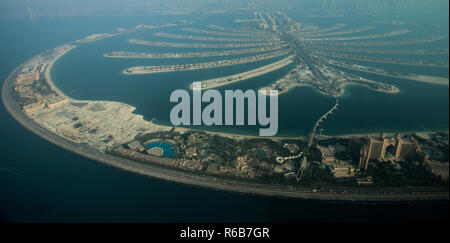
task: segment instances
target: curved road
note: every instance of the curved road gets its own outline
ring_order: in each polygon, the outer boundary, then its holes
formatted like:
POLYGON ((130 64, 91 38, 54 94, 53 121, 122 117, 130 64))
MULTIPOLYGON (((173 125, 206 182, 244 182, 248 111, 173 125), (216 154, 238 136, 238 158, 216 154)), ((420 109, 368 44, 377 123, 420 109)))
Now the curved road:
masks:
POLYGON ((312 130, 309 136, 308 142, 307 149, 309 149, 313 142, 316 135, 316 131, 318 127, 324 120, 325 119, 337 109, 339 105, 339 101, 337 97, 336 96, 336 101, 334 106, 328 111, 318 119, 318 120, 314 125, 312 130))
MULTIPOLYGON (((389 201, 422 200, 448 200, 448 192, 430 191, 423 188, 418 188, 413 191, 397 193, 392 191, 386 192, 357 192, 351 193, 346 191, 340 192, 328 192, 320 191, 314 192, 310 189, 279 185, 268 185, 260 183, 229 179, 219 178, 204 174, 197 174, 180 170, 132 160, 109 154, 102 153, 92 148, 74 143, 47 130, 36 123, 24 114, 22 110, 12 97, 13 84, 18 72, 24 64, 18 67, 8 76, 3 85, 2 92, 2 100, 7 110, 18 122, 31 131, 44 139, 65 149, 80 155, 103 163, 112 166, 136 173, 149 176, 160 179, 177 182, 214 189, 245 193, 296 198, 327 200, 370 201, 389 201)), ((404 188, 396 188, 400 191, 404 188)), ((337 187, 332 190, 339 190, 337 187)))

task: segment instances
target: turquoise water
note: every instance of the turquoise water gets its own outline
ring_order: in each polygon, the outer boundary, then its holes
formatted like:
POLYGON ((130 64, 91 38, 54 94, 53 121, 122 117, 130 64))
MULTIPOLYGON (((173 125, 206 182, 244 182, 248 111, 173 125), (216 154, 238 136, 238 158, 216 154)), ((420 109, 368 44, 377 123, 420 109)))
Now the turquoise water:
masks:
MULTIPOLYGON (((138 65, 164 65, 221 60, 223 57, 167 59, 120 59, 106 58, 102 55, 111 51, 145 51, 149 52, 184 51, 206 51, 201 49, 148 47, 126 43, 127 39, 132 38, 161 41, 180 42, 186 41, 173 39, 167 40, 154 36, 155 32, 167 32, 187 35, 191 33, 180 31, 183 27, 141 31, 80 46, 69 53, 56 62, 51 74, 56 84, 64 92, 79 99, 120 101, 137 107, 135 113, 142 114, 147 121, 156 118, 157 123, 170 124, 170 110, 175 104, 169 102, 170 93, 177 89, 186 89, 193 82, 238 73, 262 66, 284 57, 233 66, 201 70, 141 75, 124 75, 120 72, 127 67, 138 65)), ((449 116, 448 95, 448 86, 443 86, 350 71, 370 79, 395 85, 402 91, 398 94, 389 94, 377 92, 361 86, 347 86, 345 95, 342 99, 342 107, 321 125, 325 134, 331 135, 352 133, 439 130, 448 130, 449 116)), ((308 87, 299 87, 279 97, 279 125, 278 136, 303 136, 317 119, 333 105, 333 99, 318 93, 313 89, 308 87)), ((286 74, 294 64, 279 70, 242 82, 217 88, 223 93, 226 89, 257 89, 272 83, 286 74)), ((371 65, 399 72, 409 72, 434 76, 448 77, 448 68, 424 67, 372 63, 371 65)), ((205 126, 200 129, 255 135, 258 134, 258 127, 250 126, 205 126)), ((214 19, 216 24, 225 25, 230 24, 223 19, 214 19)), ((195 22, 192 27, 201 29, 205 26, 195 22)), ((225 57, 229 59, 252 54, 225 57)), ((449 48, 441 43, 439 48, 449 48)), ((437 34, 430 30, 430 34, 437 34)))
MULTIPOLYGON (((24 128, 11 117, 0 103, 0 196, 0 221, 19 222, 343 222, 409 222, 448 221, 448 202, 382 205, 378 204, 339 204, 287 199, 261 197, 209 190, 171 183, 133 174, 78 156, 47 142, 24 128)), ((141 23, 159 20, 164 21, 165 15, 155 17, 127 17, 69 18, 41 19, 34 23, 26 21, 0 21, 0 28, 3 34, 0 40, 0 84, 9 73, 22 62, 38 53, 73 40, 79 39, 89 34, 103 32, 118 27, 131 27, 141 23)), ((332 100, 322 96, 307 88, 299 88, 294 92, 287 93, 284 105, 298 98, 313 102, 309 110, 318 115, 331 104, 332 100), (296 97, 299 93, 304 96, 296 97)), ((97 91, 104 98, 112 94, 118 80, 112 80, 112 88, 107 85, 97 91)), ((90 94, 88 89, 79 90, 73 95, 86 96, 90 94)), ((69 82, 80 82, 86 85, 94 80, 74 79, 69 82)), ((137 89, 124 89, 132 96, 137 89)), ((258 85, 258 80, 253 80, 250 85, 258 85)), ((158 87, 164 87, 165 83, 158 83, 158 87)), ((100 72, 96 74, 101 78, 104 74, 100 72)), ((77 85, 66 82, 65 86, 77 85)), ((143 90, 143 94, 152 90, 143 90)), ((117 99, 125 97, 117 95, 117 99)), ((65 65, 63 60, 59 63, 65 65)))
POLYGON ((146 146, 147 149, 150 149, 154 147, 159 147, 163 149, 163 157, 170 157, 170 158, 174 157, 175 153, 175 151, 172 144, 165 142, 153 142, 155 143, 150 143, 147 145, 146 146))

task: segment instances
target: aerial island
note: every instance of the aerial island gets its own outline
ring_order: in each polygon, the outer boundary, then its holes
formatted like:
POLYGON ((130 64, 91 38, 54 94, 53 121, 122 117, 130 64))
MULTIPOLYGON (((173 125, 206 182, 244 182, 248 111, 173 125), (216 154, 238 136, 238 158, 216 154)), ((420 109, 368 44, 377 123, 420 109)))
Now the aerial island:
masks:
POLYGON ((137 66, 129 68, 123 71, 124 74, 144 74, 166 72, 194 70, 211 68, 222 67, 241 64, 279 57, 287 54, 290 52, 287 50, 281 50, 263 54, 240 58, 216 61, 212 62, 204 63, 192 63, 176 65, 164 66, 137 66))
POLYGON ((104 55, 105 57, 116 58, 183 58, 200 57, 223 56, 243 54, 252 53, 262 52, 277 51, 287 46, 269 46, 271 47, 252 48, 248 49, 232 50, 221 51, 205 52, 187 52, 165 53, 154 53, 132 52, 125 52, 121 51, 115 52, 111 52, 104 55))
MULTIPOLYGON (((338 24, 324 28, 302 27, 282 13, 260 12, 255 13, 256 20, 246 21, 246 29, 235 29, 209 24, 205 30, 183 27, 183 31, 206 35, 212 34, 229 37, 193 37, 186 35, 156 34, 165 38, 211 41, 227 41, 233 43, 174 43, 129 39, 132 44, 186 48, 248 48, 225 51, 165 53, 136 53, 117 51, 104 55, 108 58, 165 58, 233 55, 248 53, 264 53, 246 57, 203 63, 187 63, 183 65, 129 67, 123 74, 148 74, 160 72, 185 71, 234 65, 262 60, 274 60, 270 64, 238 74, 202 81, 201 89, 207 89, 243 81, 283 68, 293 66, 288 74, 264 89, 277 89, 281 95, 299 86, 308 85, 321 93, 334 98, 336 102, 315 121, 307 135, 303 137, 258 137, 197 130, 157 124, 154 120, 148 121, 141 115, 134 113, 135 107, 119 102, 84 100, 76 100, 61 92, 54 84, 50 75, 53 64, 63 55, 85 43, 142 30, 189 24, 187 20, 152 26, 143 25, 128 29, 118 29, 114 33, 98 34, 44 52, 28 60, 13 71, 5 81, 2 91, 2 100, 10 114, 21 124, 43 138, 65 149, 94 160, 135 173, 187 184, 228 191, 274 196, 324 200, 373 201, 448 200, 449 138, 448 131, 368 134, 353 134, 337 136, 324 136, 319 130, 319 126, 341 106, 340 99, 345 92, 344 87, 349 84, 365 86, 373 90, 395 96, 400 90, 393 85, 366 79, 343 71, 338 66, 422 81, 414 75, 393 73, 386 70, 348 64, 343 61, 333 61, 326 58, 324 51, 311 51, 305 47, 325 47, 334 52, 333 43, 351 40, 380 38, 408 33, 405 29, 383 34, 347 37, 343 38, 337 36, 360 33, 373 28, 369 27, 340 31, 346 24, 338 24)), ((439 39, 439 37, 426 37, 406 43, 414 43, 439 39)), ((381 42, 363 42, 383 45, 393 41, 381 42)), ((448 87, 448 82, 440 80, 438 84, 448 87)), ((336 52, 343 46, 336 44, 336 52)))

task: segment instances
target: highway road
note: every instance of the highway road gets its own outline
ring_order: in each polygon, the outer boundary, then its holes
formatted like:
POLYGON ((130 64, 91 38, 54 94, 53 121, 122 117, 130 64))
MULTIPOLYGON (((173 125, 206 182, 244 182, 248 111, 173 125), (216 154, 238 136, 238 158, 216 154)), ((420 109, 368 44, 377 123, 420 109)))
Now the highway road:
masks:
POLYGON ((352 191, 347 191, 350 189, 336 188, 330 189, 327 191, 316 191, 311 188, 300 187, 296 187, 289 185, 266 184, 235 179, 218 177, 210 175, 191 172, 178 169, 161 166, 151 163, 141 162, 109 154, 102 153, 94 148, 77 144, 47 130, 36 123, 26 115, 12 97, 13 84, 18 72, 24 64, 22 64, 13 71, 4 82, 2 90, 2 101, 8 111, 18 122, 31 131, 44 139, 69 151, 90 159, 135 173, 169 181, 177 182, 196 186, 200 186, 218 190, 225 190, 235 192, 257 194, 261 195, 308 199, 329 200, 362 201, 401 201, 408 200, 448 200, 448 192, 436 190, 435 188, 424 188, 420 187, 411 189, 399 188, 394 188, 388 191, 362 191, 358 188, 352 191))
POLYGON ((316 67, 312 61, 309 55, 304 50, 294 39, 290 34, 283 32, 282 34, 282 38, 288 42, 290 46, 294 49, 297 57, 305 62, 308 66, 317 81, 322 81, 329 82, 328 78, 316 67))

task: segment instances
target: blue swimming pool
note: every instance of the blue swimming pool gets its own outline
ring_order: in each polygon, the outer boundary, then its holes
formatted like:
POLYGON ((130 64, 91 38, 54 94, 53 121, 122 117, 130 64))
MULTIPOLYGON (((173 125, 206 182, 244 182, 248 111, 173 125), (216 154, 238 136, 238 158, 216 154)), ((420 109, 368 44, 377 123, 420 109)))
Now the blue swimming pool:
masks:
POLYGON ((164 150, 163 155, 165 157, 174 157, 175 153, 175 149, 174 149, 172 144, 165 142, 154 142, 146 145, 146 148, 149 149, 153 148, 154 147, 159 147, 163 149, 164 150))

